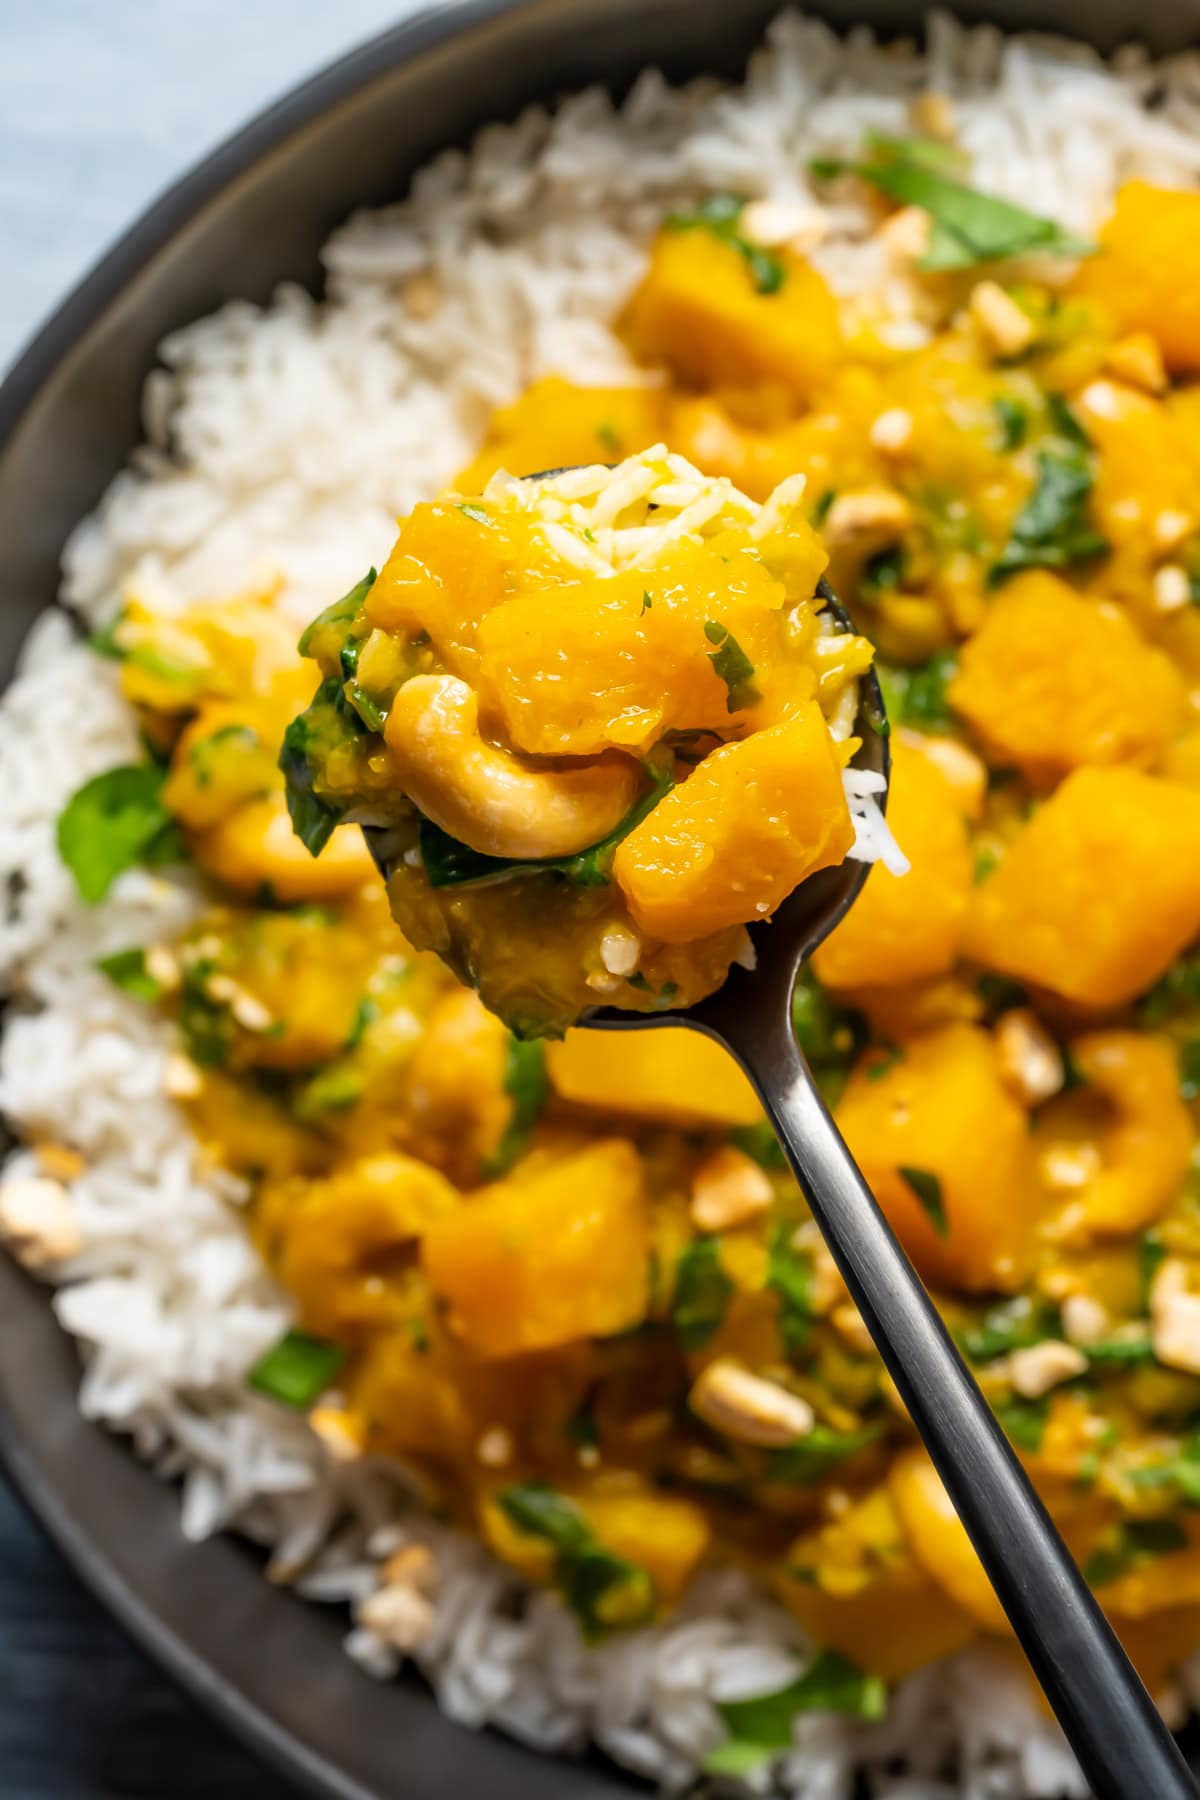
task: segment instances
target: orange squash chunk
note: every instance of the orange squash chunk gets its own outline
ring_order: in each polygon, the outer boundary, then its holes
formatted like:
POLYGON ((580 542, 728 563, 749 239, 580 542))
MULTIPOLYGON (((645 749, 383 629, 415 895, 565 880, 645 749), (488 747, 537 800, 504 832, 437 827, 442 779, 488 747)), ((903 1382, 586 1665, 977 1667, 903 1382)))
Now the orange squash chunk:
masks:
POLYGON ((809 395, 837 356, 840 337, 836 303, 822 277, 800 258, 783 252, 784 280, 775 293, 759 293, 745 258, 734 248, 703 229, 676 231, 668 229, 658 234, 648 272, 627 309, 622 330, 639 359, 665 362, 677 375, 700 386, 726 387, 772 380, 802 396, 809 395))
POLYGON ((1198 518, 1196 447, 1187 434, 1187 422, 1157 400, 1117 381, 1101 378, 1087 383, 1074 402, 1082 423, 1097 452, 1096 479, 1091 498, 1091 512, 1097 526, 1114 546, 1129 546, 1131 550, 1153 559, 1157 527, 1165 514, 1180 541, 1198 518))
POLYGON ((1100 231, 1100 250, 1082 264, 1072 284, 1075 292, 1102 302, 1122 331, 1147 330, 1157 339, 1170 370, 1182 373, 1200 371, 1200 193, 1163 189, 1141 181, 1130 181, 1119 190, 1113 214, 1100 231))
POLYGON ((987 968, 1027 981, 1087 1006, 1120 1006, 1150 986, 1200 931, 1200 792, 1126 767, 1077 769, 1029 820, 996 871, 976 889, 964 941, 965 953, 987 968))
POLYGON ((1182 719, 1185 695, 1183 680, 1166 655, 1145 642, 1123 609, 1082 597, 1054 575, 1033 571, 1013 581, 992 601, 981 627, 961 651, 959 670, 948 691, 951 704, 973 727, 993 761, 1017 766, 1034 776, 1061 775, 1079 764, 1151 759, 1160 754, 1182 719))
POLYGON ((889 823, 912 868, 899 878, 880 866, 872 870, 862 894, 813 959, 820 981, 840 989, 892 986, 945 973, 955 961, 972 883, 972 861, 961 806, 948 780, 927 756, 896 741, 889 797, 889 823))
POLYGON ((640 930, 667 943, 683 943, 719 929, 768 917, 807 875, 842 861, 854 838, 836 753, 818 705, 808 701, 782 722, 712 751, 617 847, 613 872, 640 930))
POLYGON ((618 388, 576 386, 557 374, 534 383, 514 403, 497 411, 490 421, 485 444, 455 484, 463 493, 480 493, 497 469, 522 477, 555 468, 600 462, 613 463, 650 447, 662 438, 665 400, 661 389, 648 387, 618 388))
MULTIPOLYGON (((705 623, 725 625, 755 667, 755 689, 761 692, 784 649, 783 587, 754 556, 734 554, 726 563, 707 545, 682 548, 667 566, 580 579, 556 589, 551 598, 543 591, 524 594, 494 609, 479 629, 481 696, 516 748, 535 755, 589 755, 611 746, 641 751, 670 729, 730 729, 729 690, 714 668, 705 623)), ((823 557, 814 533, 814 586, 823 557)))
POLYGON ((435 1222, 422 1243, 422 1260, 432 1288, 449 1306, 451 1326, 469 1347, 485 1357, 504 1357, 619 1333, 642 1320, 647 1302, 648 1228, 640 1160, 631 1143, 611 1138, 529 1173, 518 1173, 466 1203, 460 1211, 435 1222))
POLYGON ((748 1080, 730 1054, 715 1042, 690 1029, 667 1029, 620 1034, 586 1029, 570 1030, 562 1041, 546 1044, 546 1067, 555 1092, 573 1104, 689 1127, 718 1128, 752 1125, 762 1119, 761 1107, 748 1080))
POLYGON ((856 1068, 837 1110, 837 1122, 876 1197, 926 1280, 974 1291, 1016 1289, 1026 1272, 1033 1246, 1034 1221, 1027 1118, 1002 1084, 989 1034, 971 1025, 951 1025, 906 1043, 901 1057, 881 1074, 877 1062, 856 1068))

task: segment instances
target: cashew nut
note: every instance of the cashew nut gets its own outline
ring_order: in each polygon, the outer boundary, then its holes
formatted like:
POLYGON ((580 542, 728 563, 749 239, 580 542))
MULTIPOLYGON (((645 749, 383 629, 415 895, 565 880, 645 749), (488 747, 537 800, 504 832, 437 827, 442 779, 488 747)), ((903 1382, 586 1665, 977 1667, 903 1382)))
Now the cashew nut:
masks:
POLYGON ((480 854, 519 859, 556 858, 575 854, 610 834, 630 810, 639 789, 637 765, 619 753, 608 753, 577 766, 537 767, 486 741, 479 731, 477 698, 469 685, 448 674, 412 676, 399 690, 385 726, 385 735, 407 794, 422 813, 435 824, 480 854))

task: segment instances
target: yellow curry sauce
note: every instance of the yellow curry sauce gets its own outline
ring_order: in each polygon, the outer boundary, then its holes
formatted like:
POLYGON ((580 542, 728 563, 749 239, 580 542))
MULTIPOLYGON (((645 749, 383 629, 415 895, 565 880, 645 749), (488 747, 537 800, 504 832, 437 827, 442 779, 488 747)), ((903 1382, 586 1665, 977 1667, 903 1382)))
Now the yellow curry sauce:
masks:
MULTIPOLYGON (((769 293, 740 246, 700 226, 663 232, 622 329, 661 385, 603 391, 546 378, 498 416, 461 490, 480 491, 490 476, 626 456, 660 442, 760 499, 797 471, 831 557, 831 578, 881 655, 897 753, 890 821, 913 866, 902 880, 878 869, 797 994, 796 1028, 871 1184, 942 1303, 998 1414, 1153 1687, 1200 1642, 1200 1201, 1195 1160, 1200 1044, 1200 440, 1199 197, 1126 189, 1098 254, 1063 292, 942 273, 925 281, 933 334, 920 349, 896 350, 863 310, 838 309, 813 270, 786 251, 769 293)), ((172 1081, 212 1155, 253 1179, 256 1240, 341 1372, 313 1420, 342 1453, 385 1452, 421 1469, 438 1503, 534 1580, 556 1582, 591 1633, 667 1608, 702 1561, 729 1558, 761 1574, 818 1640, 889 1679, 1005 1622, 745 1087, 712 1047, 683 1033, 522 1044, 436 961, 401 944, 356 830, 341 826, 316 860, 291 836, 270 749, 311 695, 311 678, 266 605, 238 602, 165 623, 131 610, 114 634, 127 688, 171 762, 163 794, 223 897, 182 943, 147 952, 135 984, 177 1014, 184 1048, 172 1081)))

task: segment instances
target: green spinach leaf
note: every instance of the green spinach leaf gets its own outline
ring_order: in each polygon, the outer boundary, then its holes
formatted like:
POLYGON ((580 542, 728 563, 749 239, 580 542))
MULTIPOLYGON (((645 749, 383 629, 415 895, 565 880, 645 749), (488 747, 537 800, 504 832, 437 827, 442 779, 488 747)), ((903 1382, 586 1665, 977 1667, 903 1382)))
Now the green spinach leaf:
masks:
POLYGON ((71 798, 57 820, 57 841, 60 857, 73 875, 82 898, 91 905, 102 901, 118 876, 135 865, 156 866, 184 860, 186 853, 178 827, 160 798, 166 771, 155 763, 114 768, 87 781, 71 798))

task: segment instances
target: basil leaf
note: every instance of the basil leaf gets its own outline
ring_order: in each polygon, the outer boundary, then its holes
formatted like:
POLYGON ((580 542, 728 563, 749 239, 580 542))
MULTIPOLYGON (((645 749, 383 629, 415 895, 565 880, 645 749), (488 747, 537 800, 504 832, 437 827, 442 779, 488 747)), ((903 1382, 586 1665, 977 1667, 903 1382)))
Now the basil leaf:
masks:
POLYGON ((710 620, 705 622, 704 631, 707 640, 718 647, 708 654, 715 672, 727 687, 727 711, 731 713, 750 707, 761 698, 760 692, 753 684, 755 669, 736 639, 722 623, 710 620))
POLYGON ((345 1360, 345 1352, 341 1347, 301 1331, 291 1330, 261 1358, 248 1375, 247 1382, 251 1388, 287 1406, 307 1410, 330 1384, 345 1360))
POLYGON ((94 966, 108 977, 117 988, 142 1001, 153 1003, 160 999, 163 991, 162 986, 147 970, 144 949, 130 948, 96 960, 94 966))
POLYGON ((919 207, 930 215, 934 229, 926 254, 917 267, 930 271, 967 267, 977 263, 1003 260, 1034 252, 1074 257, 1092 253, 1095 245, 1072 236, 1054 221, 999 198, 978 191, 904 152, 887 161, 821 163, 815 172, 824 177, 831 173, 854 173, 899 204, 919 207))
POLYGON ((771 1451, 768 1458, 767 1481, 773 1483, 802 1486, 813 1485, 823 1480, 838 1464, 881 1438, 884 1427, 868 1426, 855 1431, 838 1431, 818 1424, 795 1444, 771 1451))
POLYGON ((794 1249, 791 1240, 795 1226, 783 1221, 775 1229, 770 1242, 766 1288, 778 1296, 777 1327, 788 1354, 794 1354, 803 1348, 811 1333, 814 1321, 812 1302, 812 1263, 808 1252, 794 1249))
POLYGON ((786 1157, 773 1128, 769 1122, 764 1119, 752 1125, 732 1128, 729 1134, 730 1142, 768 1171, 782 1170, 788 1167, 786 1157))
POLYGON ((1080 444, 1067 444, 1061 450, 1040 449, 1037 454, 1037 478, 1033 492, 1016 517, 1008 543, 988 572, 987 583, 993 589, 1018 570, 1036 567, 1064 568, 1109 553, 1110 543, 1089 523, 1088 504, 1094 479, 1089 456, 1080 444))
POLYGON ((605 1548, 595 1535, 584 1514, 576 1504, 544 1483, 533 1481, 510 1487, 497 1496, 499 1506, 517 1531, 546 1541, 555 1551, 555 1580, 580 1621, 586 1637, 595 1638, 608 1628, 642 1623, 652 1615, 655 1602, 655 1584, 646 1570, 605 1548))
POLYGON ((1041 1448, 1049 1411, 1049 1401, 1046 1396, 1036 1400, 1014 1398, 993 1408, 997 1419, 1012 1442, 1028 1451, 1035 1452, 1041 1448))
POLYGON ((941 1183, 936 1174, 916 1167, 900 1165, 898 1171, 916 1197, 938 1235, 945 1240, 949 1234, 949 1226, 945 1209, 941 1183))
POLYGON ((156 764, 116 767, 87 781, 71 798, 57 820, 57 843, 60 857, 73 875, 82 898, 91 905, 102 901, 118 876, 133 865, 156 866, 185 859, 186 852, 177 826, 160 799, 166 771, 156 764))
POLYGON ((721 1264, 719 1238, 710 1236, 696 1239, 685 1247, 676 1264, 674 1289, 670 1303, 670 1318, 677 1337, 685 1350, 696 1351, 708 1344, 723 1323, 735 1286, 721 1264))
POLYGON ((364 600, 377 578, 377 571, 372 566, 366 575, 344 595, 322 611, 305 629, 298 643, 298 651, 303 656, 309 656, 316 635, 324 626, 344 624, 348 626, 356 616, 364 600))
POLYGON ((486 1179, 492 1180, 507 1172, 525 1151, 549 1093, 543 1044, 537 1040, 523 1040, 510 1033, 506 1047, 504 1091, 512 1100, 511 1114, 497 1147, 485 1161, 482 1172, 486 1179))
POLYGON ((1101 1587, 1117 1579, 1138 1564, 1189 1547, 1188 1534, 1181 1524, 1171 1519, 1126 1520, 1108 1531, 1083 1567, 1084 1578, 1093 1586, 1101 1587))
POLYGON ((697 229, 705 230, 739 253, 745 261, 756 291, 768 296, 778 292, 786 279, 785 266, 779 258, 740 234, 737 227, 745 202, 737 196, 720 193, 708 197, 690 212, 670 214, 664 221, 664 229, 674 232, 697 229))
POLYGON ((614 831, 594 845, 568 858, 537 860, 513 860, 483 855, 457 840, 426 819, 420 820, 419 841, 423 868, 431 889, 497 882, 534 874, 555 874, 580 887, 608 886, 612 856, 618 844, 644 820, 673 785, 672 773, 655 773, 650 790, 630 811, 614 831))
POLYGON ((880 1721, 887 1713, 887 1689, 880 1677, 865 1673, 838 1651, 820 1651, 801 1677, 780 1690, 745 1700, 715 1703, 730 1736, 705 1759, 704 1768, 709 1774, 745 1776, 774 1754, 790 1749, 793 1741, 793 1722, 797 1714, 804 1711, 835 1712, 866 1721, 880 1721))

